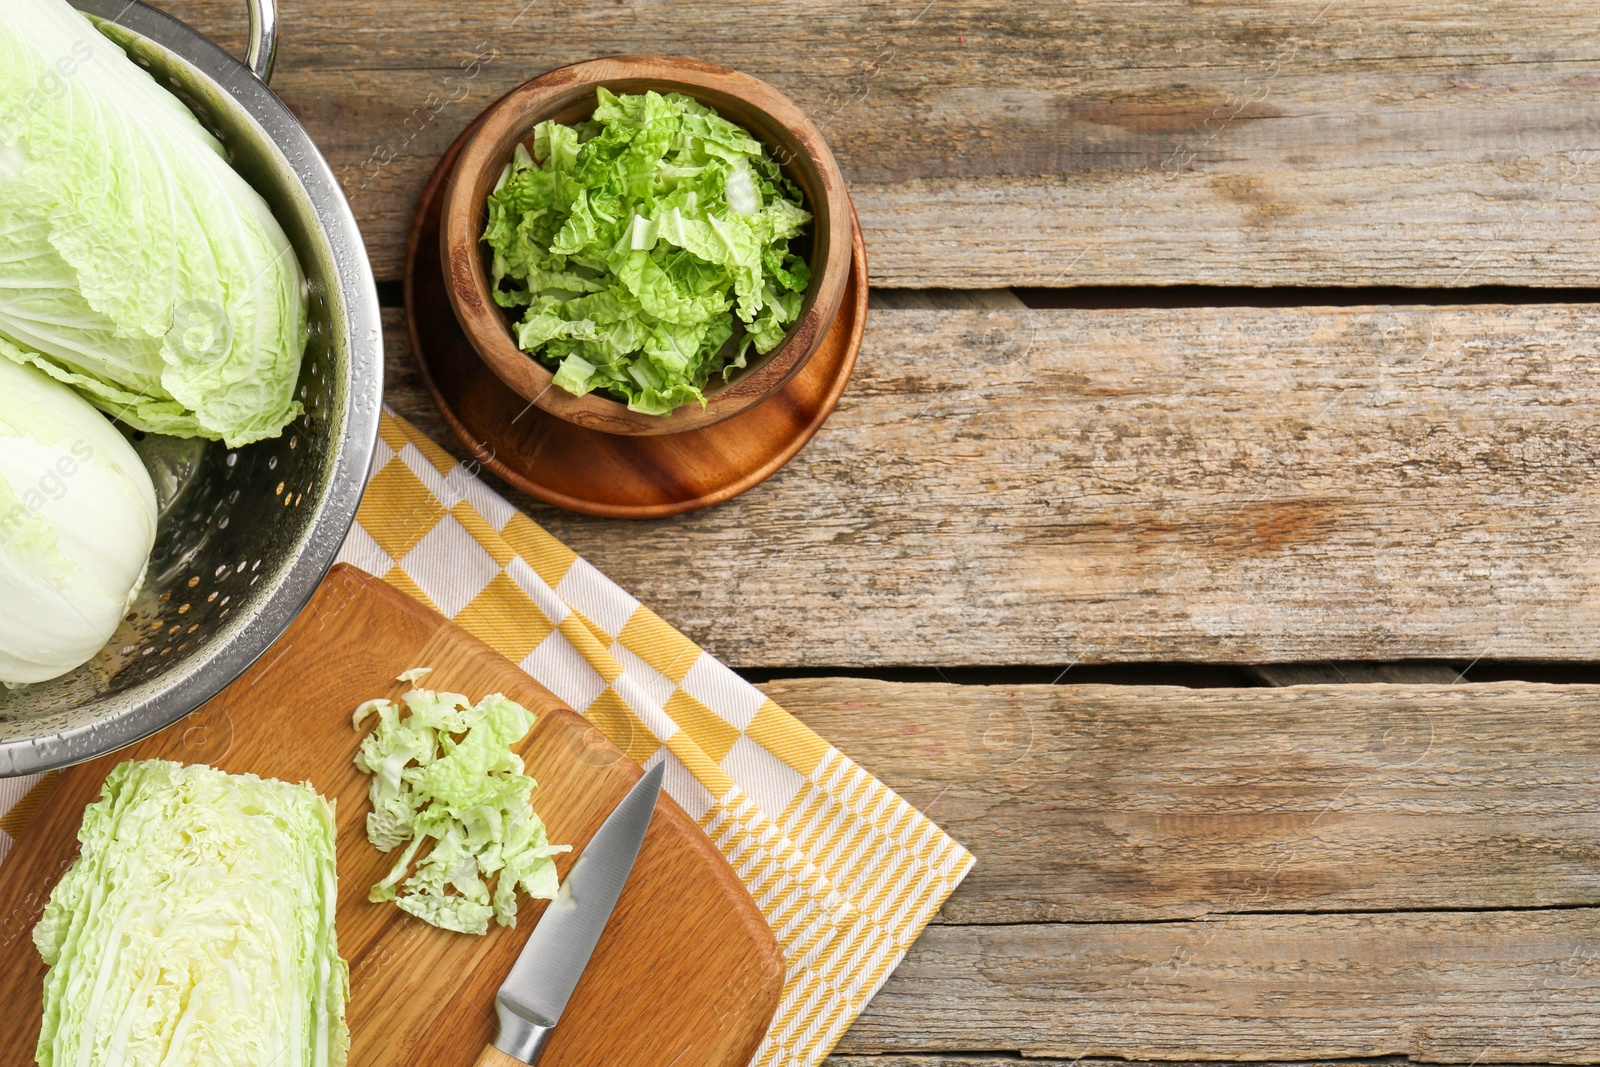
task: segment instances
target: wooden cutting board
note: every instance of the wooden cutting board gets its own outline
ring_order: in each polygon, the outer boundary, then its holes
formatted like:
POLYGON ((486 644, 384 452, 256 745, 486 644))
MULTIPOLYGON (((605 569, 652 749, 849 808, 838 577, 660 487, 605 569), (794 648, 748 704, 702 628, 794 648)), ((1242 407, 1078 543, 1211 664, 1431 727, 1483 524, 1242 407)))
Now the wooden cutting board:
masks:
MULTIPOLYGON (((583 847, 642 771, 585 721, 509 662, 454 624, 376 579, 339 565, 285 636, 244 676, 194 715, 123 751, 68 769, 55 782, 0 873, 0 1065, 33 1063, 45 970, 29 935, 54 884, 77 854, 76 834, 84 807, 97 798, 106 773, 125 758, 168 758, 292 781, 308 780, 337 806, 339 892, 337 923, 340 950, 351 966, 351 1065, 470 1067, 494 1034, 493 997, 546 904, 524 900, 516 927, 477 937, 437 930, 387 904, 368 903, 367 890, 392 864, 364 838, 367 778, 352 762, 359 743, 350 715, 363 700, 402 693, 396 674, 413 667, 434 667, 424 684, 478 698, 497 690, 530 708, 539 720, 520 750, 538 786, 533 801, 554 842, 583 847)), ((781 993, 784 969, 774 938, 743 885, 691 819, 663 793, 627 887, 547 1050, 540 1067, 745 1067, 766 1032, 781 993)), ((560 858, 563 877, 577 852, 560 858)))

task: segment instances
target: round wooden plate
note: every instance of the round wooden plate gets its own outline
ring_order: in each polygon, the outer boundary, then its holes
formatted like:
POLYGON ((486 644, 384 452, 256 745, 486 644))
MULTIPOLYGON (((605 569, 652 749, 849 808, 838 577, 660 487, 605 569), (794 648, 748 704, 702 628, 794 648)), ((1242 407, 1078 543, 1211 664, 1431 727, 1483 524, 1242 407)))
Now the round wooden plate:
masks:
POLYGON ((862 234, 852 206, 853 266, 841 308, 820 349, 786 387, 756 407, 712 426, 669 435, 621 436, 583 428, 545 413, 508 388, 480 359, 454 317, 440 264, 439 237, 442 194, 471 126, 444 155, 421 195, 408 237, 405 288, 408 332, 420 372, 447 424, 478 461, 512 485, 543 501, 579 512, 613 518, 658 518, 682 513, 724 502, 767 479, 798 453, 831 414, 851 374, 862 339, 867 309, 867 269, 862 234))

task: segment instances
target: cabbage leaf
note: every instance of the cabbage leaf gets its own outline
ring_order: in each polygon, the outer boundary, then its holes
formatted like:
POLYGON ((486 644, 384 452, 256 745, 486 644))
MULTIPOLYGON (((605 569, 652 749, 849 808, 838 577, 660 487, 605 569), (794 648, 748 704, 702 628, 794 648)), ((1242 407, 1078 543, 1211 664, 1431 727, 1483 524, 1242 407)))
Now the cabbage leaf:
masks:
POLYGON ((704 402, 704 390, 715 373, 726 377, 747 366, 750 347, 763 354, 778 346, 801 310, 810 275, 806 261, 790 247, 810 221, 799 190, 752 135, 687 95, 653 93, 618 96, 601 87, 592 119, 572 128, 549 120, 535 127, 531 152, 520 144, 489 201, 484 239, 491 249, 495 301, 508 309, 522 309, 514 333, 521 348, 554 370, 556 385, 579 396, 598 390, 641 412, 664 416, 685 403, 704 402))
POLYGON ((82 851, 50 896, 32 937, 47 966, 43 1020, 36 1055, 39 1067, 341 1067, 347 1060, 348 967, 339 955, 335 930, 335 827, 331 806, 310 787, 153 759, 120 763, 107 777, 100 799, 86 808, 78 836, 82 851))
MULTIPOLYGON (((368 893, 371 901, 388 901, 433 925, 462 933, 485 935, 491 918, 504 927, 516 925, 518 886, 532 898, 554 899, 559 884, 553 857, 571 848, 549 843, 544 825, 530 805, 535 783, 512 748, 529 733, 536 719, 527 709, 497 693, 475 704, 462 694, 412 688, 396 702, 371 700, 356 710, 352 725, 358 730, 375 714, 377 727, 363 739, 355 763, 372 776, 366 834, 373 845, 385 853, 406 845, 389 874, 368 893), (432 844, 419 863, 416 859, 425 841, 432 844)), ((427 669, 408 670, 399 680, 415 683, 427 669)))
POLYGON ((77 389, 104 411, 138 430, 222 440, 233 446, 276 435, 302 410, 293 396, 307 339, 305 280, 291 245, 263 199, 230 167, 222 148, 185 107, 63 0, 6 0, 0 7, 0 335, 15 343, 2 354, 23 360, 77 389))

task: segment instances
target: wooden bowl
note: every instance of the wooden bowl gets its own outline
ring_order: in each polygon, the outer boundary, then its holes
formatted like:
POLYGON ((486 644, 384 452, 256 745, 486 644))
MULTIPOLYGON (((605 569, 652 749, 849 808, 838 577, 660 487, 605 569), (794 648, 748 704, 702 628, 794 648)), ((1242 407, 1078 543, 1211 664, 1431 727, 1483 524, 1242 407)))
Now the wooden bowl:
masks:
POLYGON ((669 434, 705 427, 736 415, 780 390, 818 350, 841 305, 852 263, 851 210, 843 179, 821 133, 793 102, 763 81, 727 68, 679 57, 627 56, 588 61, 550 71, 515 90, 491 107, 465 144, 444 198, 440 241, 441 260, 452 307, 471 345, 499 378, 526 400, 556 417, 590 429, 625 435, 669 434), (800 187, 813 220, 808 234, 811 280, 798 321, 791 326, 784 342, 726 383, 715 381, 706 389, 707 405, 688 404, 665 417, 630 411, 625 404, 593 393, 579 398, 554 385, 552 372, 516 345, 507 314, 491 297, 488 251, 480 239, 487 220, 487 199, 515 147, 543 120, 577 123, 592 115, 600 85, 617 94, 652 91, 688 94, 746 129, 768 147, 786 175, 800 187))

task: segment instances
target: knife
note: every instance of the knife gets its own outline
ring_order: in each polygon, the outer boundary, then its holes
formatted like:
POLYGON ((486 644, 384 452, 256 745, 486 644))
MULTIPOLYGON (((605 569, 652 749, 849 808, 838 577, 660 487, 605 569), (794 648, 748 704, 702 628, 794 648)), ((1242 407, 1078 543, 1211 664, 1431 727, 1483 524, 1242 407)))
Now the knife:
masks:
POLYGON ((591 957, 633 867, 659 797, 665 765, 660 762, 630 789, 582 852, 530 936, 495 1000, 499 1024, 498 1036, 477 1060, 476 1067, 507 1067, 537 1063, 548 1037, 560 1018, 591 957))

